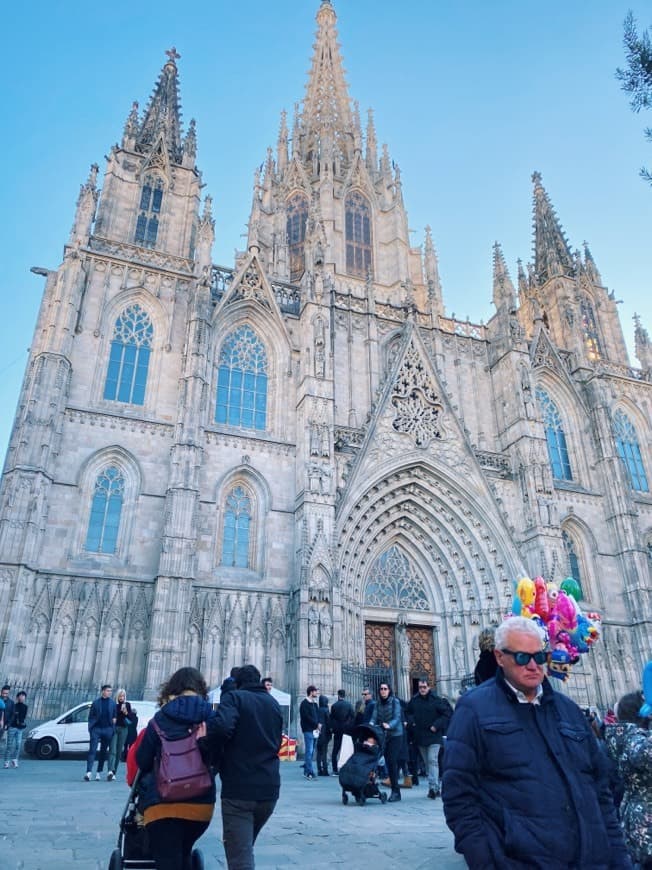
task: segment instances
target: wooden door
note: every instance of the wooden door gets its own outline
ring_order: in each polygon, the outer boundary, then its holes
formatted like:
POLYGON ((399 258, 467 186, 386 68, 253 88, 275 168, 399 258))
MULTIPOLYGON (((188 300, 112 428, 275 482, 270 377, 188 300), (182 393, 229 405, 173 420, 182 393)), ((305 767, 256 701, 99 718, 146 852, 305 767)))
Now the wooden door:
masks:
POLYGON ((407 626, 407 634, 410 644, 410 676, 413 692, 416 694, 418 677, 423 674, 427 674, 430 686, 434 687, 436 683, 436 677, 433 636, 433 628, 422 626, 407 626))
POLYGON ((366 667, 371 668, 384 668, 391 669, 395 674, 395 633, 393 624, 365 622, 365 637, 366 667))

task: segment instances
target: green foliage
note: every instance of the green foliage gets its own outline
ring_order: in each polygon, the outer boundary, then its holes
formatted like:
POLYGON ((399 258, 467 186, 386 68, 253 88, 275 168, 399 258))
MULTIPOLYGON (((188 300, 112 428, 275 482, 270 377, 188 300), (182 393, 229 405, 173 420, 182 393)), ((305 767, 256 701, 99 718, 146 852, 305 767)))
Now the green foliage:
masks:
MULTIPOLYGON (((621 83, 622 89, 630 95, 630 105, 633 111, 637 113, 642 109, 652 109, 652 43, 649 31, 643 30, 639 36, 636 20, 630 10, 625 20, 623 40, 627 59, 627 67, 623 69, 617 68, 616 77, 621 83)), ((643 167, 640 173, 643 178, 652 184, 652 173, 643 167)), ((647 128, 644 134, 652 142, 652 128, 647 128)))

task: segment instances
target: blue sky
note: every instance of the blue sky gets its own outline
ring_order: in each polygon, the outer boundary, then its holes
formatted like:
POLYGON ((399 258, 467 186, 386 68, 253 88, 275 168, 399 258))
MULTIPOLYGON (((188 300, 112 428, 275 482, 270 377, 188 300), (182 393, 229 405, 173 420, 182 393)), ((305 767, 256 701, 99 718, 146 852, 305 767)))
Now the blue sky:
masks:
MULTIPOLYGON (((391 157, 400 165, 413 245, 423 242, 423 227, 430 223, 438 253, 447 311, 477 321, 490 318, 492 244, 500 240, 513 278, 518 257, 529 261, 532 244, 532 170, 539 171, 573 249, 587 240, 605 283, 623 300, 620 313, 629 347, 633 348, 632 314, 637 310, 652 332, 651 266, 652 189, 638 178, 639 167, 652 164, 652 149, 642 136, 652 117, 632 114, 613 74, 623 62, 622 21, 631 7, 641 26, 652 24, 651 4, 616 0, 547 0, 546 4, 523 0, 409 0, 334 0, 351 98, 359 100, 362 116, 373 107, 379 141, 388 143, 391 157)), ((0 422, 0 453, 5 452, 44 282, 28 271, 34 265, 56 268, 69 233, 78 191, 92 161, 104 168, 104 156, 119 139, 133 99, 144 108, 171 44, 178 48, 183 122, 197 118, 199 167, 214 202, 216 226, 215 262, 232 266, 234 249, 243 246, 255 168, 264 160, 266 147, 276 143, 280 111, 303 97, 311 55, 319 0, 217 0, 188 4, 159 0, 148 14, 120 0, 108 5, 42 0, 4 10, 3 136, 4 176, 0 191, 3 280, 0 325, 0 394, 5 411, 0 422)))

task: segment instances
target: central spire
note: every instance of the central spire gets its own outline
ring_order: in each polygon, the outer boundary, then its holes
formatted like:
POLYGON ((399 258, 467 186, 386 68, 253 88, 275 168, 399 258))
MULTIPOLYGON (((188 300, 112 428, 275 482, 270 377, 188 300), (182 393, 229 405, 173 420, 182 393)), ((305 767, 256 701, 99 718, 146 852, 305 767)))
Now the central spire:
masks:
POLYGON ((180 111, 178 93, 178 74, 176 62, 180 57, 174 47, 165 52, 168 58, 163 68, 151 97, 136 139, 137 151, 146 152, 156 143, 161 134, 171 160, 180 163, 182 151, 180 123, 180 111))
POLYGON ((299 120, 300 154, 303 160, 312 160, 333 167, 349 161, 353 156, 355 137, 355 128, 337 37, 335 10, 329 0, 323 0, 316 17, 318 27, 312 62, 301 115, 299 120))

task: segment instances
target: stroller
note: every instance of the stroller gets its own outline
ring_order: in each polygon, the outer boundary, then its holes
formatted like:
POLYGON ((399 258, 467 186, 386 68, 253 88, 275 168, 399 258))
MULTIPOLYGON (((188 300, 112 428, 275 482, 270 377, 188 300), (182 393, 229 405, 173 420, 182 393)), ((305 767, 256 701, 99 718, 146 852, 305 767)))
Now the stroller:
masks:
POLYGON ((387 793, 381 790, 378 784, 377 769, 381 751, 381 745, 383 737, 381 730, 376 726, 364 724, 358 726, 353 730, 354 750, 353 754, 339 770, 339 781, 342 791, 342 803, 346 805, 349 800, 349 791, 359 806, 365 805, 367 798, 377 798, 384 804, 387 800, 387 793))
MULTIPOLYGON (((126 806, 120 821, 117 846, 111 854, 109 870, 155 870, 156 865, 150 855, 146 829, 143 823, 142 817, 138 811, 138 802, 140 770, 136 776, 130 790, 126 806)), ((203 856, 200 850, 194 849, 191 855, 191 862, 187 870, 204 870, 204 863, 203 856)))

